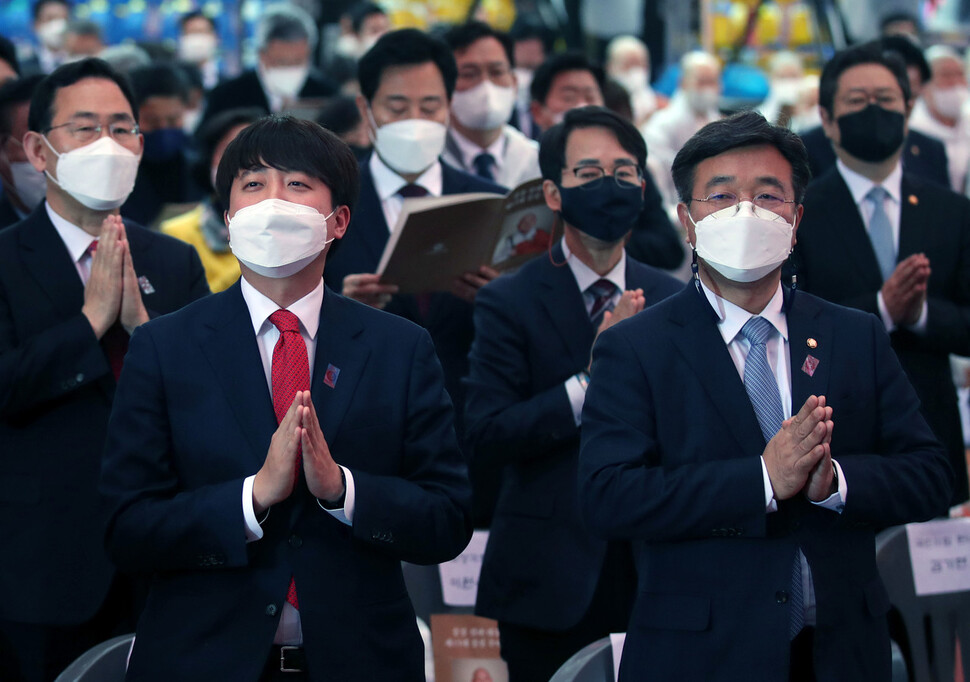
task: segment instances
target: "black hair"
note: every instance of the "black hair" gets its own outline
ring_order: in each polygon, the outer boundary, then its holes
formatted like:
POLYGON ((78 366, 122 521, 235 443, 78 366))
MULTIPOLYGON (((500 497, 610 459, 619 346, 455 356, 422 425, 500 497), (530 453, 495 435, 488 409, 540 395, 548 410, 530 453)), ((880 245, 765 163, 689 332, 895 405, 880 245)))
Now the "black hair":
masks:
POLYGON ((563 169, 566 163, 566 148, 570 134, 576 130, 597 127, 606 129, 613 133, 621 147, 635 157, 638 166, 644 173, 647 155, 647 150, 643 137, 631 122, 604 107, 590 105, 567 110, 562 122, 549 128, 541 137, 539 153, 539 162, 542 178, 561 184, 563 169))
POLYGON ((34 4, 32 10, 32 19, 35 24, 38 19, 41 12, 45 5, 56 4, 64 6, 70 14, 71 8, 71 4, 66 0, 38 0, 34 4))
POLYGON ((201 70, 197 64, 183 60, 178 60, 173 63, 180 72, 186 83, 186 87, 190 90, 194 89, 205 90, 204 82, 201 70))
POLYGON ((911 12, 905 11, 895 11, 883 15, 879 23, 879 29, 881 34, 890 24, 898 22, 912 22, 918 31, 922 28, 921 22, 918 16, 911 12))
POLYGON ((58 90, 71 86, 84 79, 91 78, 110 80, 119 88, 131 107, 134 120, 138 121, 138 107, 128 80, 103 60, 96 58, 87 58, 78 61, 65 64, 56 69, 38 84, 31 101, 28 123, 29 130, 46 134, 51 125, 54 113, 53 104, 58 90))
POLYGON ((228 146, 217 169, 216 188, 223 205, 228 207, 233 180, 242 172, 255 168, 268 167, 286 171, 303 172, 325 183, 331 191, 333 206, 346 205, 352 210, 359 194, 359 173, 357 160, 350 148, 333 133, 313 122, 286 115, 270 115, 257 121, 245 129, 228 146))
POLYGON ((921 48, 909 37, 902 35, 889 35, 876 41, 879 45, 883 52, 896 55, 905 63, 906 67, 916 67, 919 71, 922 83, 928 82, 933 75, 921 48))
POLYGON ((352 130, 360 123, 362 119, 354 98, 347 96, 338 96, 330 99, 321 109, 317 117, 317 122, 322 126, 338 135, 342 135, 352 130))
POLYGON ((607 78, 603 84, 602 91, 604 106, 627 120, 633 121, 633 109, 630 94, 624 86, 611 78, 607 78))
POLYGON ((384 70, 392 67, 418 65, 430 62, 435 64, 442 76, 448 99, 452 97, 457 77, 457 66, 451 51, 445 43, 417 29, 409 28, 385 33, 360 60, 358 64, 358 78, 361 92, 366 100, 371 101, 379 87, 384 70))
POLYGON ((30 102, 37 86, 45 78, 41 73, 30 76, 11 80, 0 86, 0 136, 6 136, 10 134, 12 129, 11 110, 16 105, 30 102))
POLYGON ((214 19, 201 10, 193 10, 182 15, 179 19, 178 24, 180 33, 184 32, 186 24, 192 20, 200 18, 206 20, 209 24, 213 32, 217 32, 217 27, 214 19))
POLYGON ((0 35, 0 60, 7 62, 17 75, 21 75, 21 71, 16 52, 16 47, 11 41, 0 35))
POLYGON ((903 60, 895 54, 883 51, 879 42, 871 42, 838 52, 824 67, 820 78, 819 93, 819 105, 828 112, 829 116, 833 116, 833 106, 839 79, 844 72, 853 67, 865 64, 875 64, 883 66, 891 72, 898 82, 907 104, 912 96, 907 72, 903 60))
POLYGON ((784 127, 772 125, 759 113, 747 111, 707 124, 686 142, 675 157, 671 169, 675 186, 682 202, 689 205, 691 201, 697 165, 707 159, 737 148, 766 145, 775 147, 790 164, 792 171, 792 184, 796 202, 801 203, 811 176, 806 149, 799 135, 784 127))
POLYGON ((138 106, 142 105, 146 100, 153 97, 178 98, 184 103, 188 101, 189 83, 182 70, 175 64, 162 62, 138 68, 131 72, 130 78, 138 106))
POLYGON ((386 13, 381 6, 372 2, 359 2, 350 8, 347 13, 350 19, 353 32, 359 34, 366 19, 372 15, 379 14, 383 15, 386 13))
POLYGON ((510 65, 514 67, 514 55, 513 44, 507 34, 493 28, 484 22, 476 21, 470 21, 462 25, 457 25, 449 29, 444 35, 444 39, 453 52, 462 51, 479 40, 486 38, 493 38, 498 41, 504 50, 510 65))
POLYGON ((192 167, 193 176, 199 186, 205 188, 211 193, 215 192, 216 188, 212 187, 211 172, 212 158, 218 145, 224 136, 233 128, 241 124, 251 124, 261 119, 266 115, 264 110, 258 107, 249 107, 224 110, 202 124, 195 134, 195 138, 198 144, 199 155, 192 167))
POLYGON ((564 72, 573 71, 587 71, 592 74, 602 92, 605 80, 603 69, 587 59, 584 54, 577 52, 566 52, 553 55, 546 59, 535 71, 530 88, 530 95, 532 100, 544 105, 556 77, 564 72))
POLYGON ((536 39, 542 42, 545 53, 548 54, 553 51, 555 36, 538 18, 526 15, 516 19, 509 31, 509 38, 513 45, 516 43, 536 39))
POLYGON ((69 22, 65 33, 81 36, 94 36, 102 41, 102 31, 101 27, 97 22, 87 19, 74 19, 69 22))

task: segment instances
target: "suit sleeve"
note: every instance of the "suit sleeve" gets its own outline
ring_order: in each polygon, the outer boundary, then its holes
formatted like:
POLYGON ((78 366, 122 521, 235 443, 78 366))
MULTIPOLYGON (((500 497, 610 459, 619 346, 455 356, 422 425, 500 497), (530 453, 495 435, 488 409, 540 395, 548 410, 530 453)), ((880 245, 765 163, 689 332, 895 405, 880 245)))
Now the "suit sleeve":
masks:
POLYGON ((637 222, 634 226, 626 248, 630 256, 643 263, 668 270, 674 270, 680 266, 685 256, 682 240, 663 207, 663 201, 651 174, 647 172, 644 176, 646 183, 643 208, 637 222))
MULTIPOLYGON (((562 381, 534 394, 531 389, 529 353, 531 344, 508 291, 500 292, 495 286, 486 286, 477 294, 474 312, 475 336, 469 360, 469 375, 466 381, 466 407, 465 418, 468 442, 474 443, 474 458, 490 466, 500 466, 516 459, 539 458, 554 450, 562 440, 577 437, 579 431, 562 381)), ((575 372, 581 371, 584 367, 576 367, 575 372)))
POLYGON ((152 331, 149 325, 140 327, 132 337, 113 405, 102 466, 100 489, 109 517, 106 533, 106 547, 113 561, 123 570, 148 572, 215 567, 231 568, 245 566, 248 560, 243 512, 240 502, 243 478, 198 487, 191 490, 184 490, 172 460, 172 442, 161 368, 152 331))
POLYGON ((352 468, 355 490, 355 504, 352 527, 355 538, 411 563, 433 564, 451 560, 465 548, 471 536, 471 490, 463 457, 459 449, 453 424, 454 411, 444 385, 444 377, 429 336, 422 331, 412 350, 408 383, 406 419, 399 471, 393 476, 375 474, 352 468))
MULTIPOLYGON (((653 385, 639 358, 637 345, 627 335, 628 323, 623 323, 602 333, 594 348, 594 361, 583 414, 579 472, 580 507, 592 533, 611 539, 658 541, 682 540, 711 537, 713 529, 732 527, 748 538, 766 535, 766 516, 762 467, 758 456, 704 452, 693 458, 689 453, 663 453, 659 432, 669 415, 662 412, 663 394, 677 387, 653 385)), ((677 413, 673 419, 695 421, 692 428, 703 429, 703 416, 677 413)))
MULTIPOLYGON (((932 276, 930 293, 927 298, 927 327, 925 333, 916 337, 936 352, 964 355, 970 355, 970 202, 961 198, 959 204, 962 209, 959 221, 952 227, 960 234, 956 252, 947 256, 955 258, 952 268, 952 279, 941 287, 933 287, 932 276)), ((929 267, 934 268, 932 259, 929 267)))

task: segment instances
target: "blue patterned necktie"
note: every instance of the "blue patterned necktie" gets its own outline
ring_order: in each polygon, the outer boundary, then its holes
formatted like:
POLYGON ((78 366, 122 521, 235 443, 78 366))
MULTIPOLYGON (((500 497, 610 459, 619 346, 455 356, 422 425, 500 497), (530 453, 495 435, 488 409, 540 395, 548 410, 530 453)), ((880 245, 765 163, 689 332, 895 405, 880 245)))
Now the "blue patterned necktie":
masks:
POLYGON ((613 309, 613 297, 617 289, 616 285, 607 279, 603 278, 598 280, 587 288, 586 292, 590 294, 593 298, 593 303, 589 313, 590 319, 593 325, 594 329, 599 327, 605 312, 613 309))
MULTIPOLYGON (((760 316, 756 316, 749 319, 742 328, 741 333, 750 343, 750 348, 746 357, 743 378, 745 389, 755 411, 766 445, 781 428, 784 414, 777 382, 768 362, 766 343, 768 339, 775 331, 772 324, 760 316)), ((801 630, 804 624, 801 553, 797 552, 793 561, 790 590, 790 638, 793 639, 801 630)))
POLYGON ((874 208, 869 221, 869 235, 884 282, 891 276, 895 269, 896 263, 896 252, 892 228, 889 217, 885 209, 885 201, 888 193, 882 186, 873 186, 865 197, 873 203, 874 208))

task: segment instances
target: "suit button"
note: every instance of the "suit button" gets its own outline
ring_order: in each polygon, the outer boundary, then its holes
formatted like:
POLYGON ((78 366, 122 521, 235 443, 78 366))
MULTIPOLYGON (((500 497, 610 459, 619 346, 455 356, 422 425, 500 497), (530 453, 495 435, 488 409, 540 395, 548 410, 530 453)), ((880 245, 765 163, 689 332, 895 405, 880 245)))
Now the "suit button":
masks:
POLYGON ((292 535, 289 539, 288 544, 293 548, 297 548, 301 547, 303 543, 302 538, 296 535, 292 535))
POLYGON ((777 591, 775 596, 777 604, 786 604, 789 600, 789 594, 785 591, 777 591))
POLYGON ((266 615, 271 617, 276 615, 277 611, 277 608, 275 604, 269 604, 265 610, 266 615))
POLYGON ((85 377, 83 373, 78 373, 75 378, 75 383, 79 384, 83 382, 85 377))

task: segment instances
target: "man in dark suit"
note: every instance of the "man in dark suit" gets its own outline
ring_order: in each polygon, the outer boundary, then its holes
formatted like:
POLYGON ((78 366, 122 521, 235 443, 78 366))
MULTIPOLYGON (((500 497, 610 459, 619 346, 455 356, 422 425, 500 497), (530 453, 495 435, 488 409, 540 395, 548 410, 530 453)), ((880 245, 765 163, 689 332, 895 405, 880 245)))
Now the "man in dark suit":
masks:
POLYGON ((945 512, 952 478, 943 450, 919 412, 917 399, 877 319, 781 286, 780 273, 804 211, 800 204, 809 175, 804 148, 796 135, 750 112, 704 126, 678 153, 672 170, 682 203, 677 208, 698 260, 695 281, 680 293, 603 333, 597 342, 583 416, 579 476, 582 514, 596 536, 635 541, 639 586, 620 665, 620 680, 889 680, 891 659, 886 617, 890 605, 874 559, 874 533, 884 526, 928 519, 945 512))
POLYGON ((472 302, 479 287, 499 274, 486 265, 455 280, 451 292, 437 292, 424 296, 396 295, 396 283, 383 282, 375 273, 391 231, 397 222, 405 196, 436 196, 473 192, 505 193, 507 189, 449 166, 439 158, 444 148, 449 105, 457 77, 456 61, 446 43, 412 28, 384 34, 359 62, 358 71, 362 91, 357 103, 376 143, 369 159, 362 165, 360 207, 346 236, 335 245, 324 275, 327 284, 347 296, 404 317, 428 329, 444 369, 448 391, 458 408, 459 431, 463 396, 460 380, 467 372, 467 356, 473 335, 472 302))
POLYGON ((46 177, 31 166, 24 151, 23 138, 26 133, 30 103, 33 93, 43 76, 37 75, 12 80, 0 86, 0 187, 0 229, 10 226, 26 217, 44 198, 46 191, 46 177))
POLYGON ((99 60, 87 60, 62 66, 39 84, 32 100, 24 149, 33 167, 48 174, 46 199, 25 219, 0 233, 0 440, 4 454, 0 462, 0 551, 7 560, 0 562, 0 679, 48 681, 83 651, 108 637, 130 631, 135 621, 125 580, 114 572, 102 547, 103 527, 96 490, 109 413, 114 398, 117 375, 131 331, 152 316, 171 312, 209 292, 195 249, 132 224, 123 224, 116 213, 133 183, 143 139, 136 129, 134 101, 125 80, 99 60), (103 154, 88 154, 96 144, 103 154))
POLYGON ((490 283, 480 291, 475 304, 475 337, 470 358, 466 415, 468 440, 473 446, 472 474, 496 472, 503 477, 479 583, 476 612, 498 620, 503 656, 509 666, 510 680, 547 680, 577 649, 611 632, 624 631, 637 582, 628 542, 609 543, 590 537, 580 520, 575 481, 580 419, 588 377, 586 371, 595 334, 684 287, 680 282, 627 256, 623 245, 643 202, 646 147, 634 125, 602 107, 584 107, 567 111, 563 122, 544 134, 540 154, 547 206, 563 215, 564 240, 552 250, 552 259, 534 259, 515 274, 490 283))
POLYGON ((101 489, 111 513, 105 542, 119 566, 155 574, 128 666, 128 680, 415 680, 424 676, 423 646, 402 577, 401 562, 434 563, 450 560, 464 548, 471 534, 467 473, 454 433, 452 408, 428 334, 410 323, 346 299, 325 287, 322 278, 328 242, 345 235, 357 193, 357 161, 347 146, 315 123, 277 115, 251 125, 229 145, 220 163, 216 183, 226 206, 231 245, 242 269, 242 280, 231 288, 148 325, 133 338, 109 428, 101 489))
POLYGON ((305 11, 293 4, 276 4, 264 13, 257 28, 256 41, 259 61, 256 69, 246 71, 237 77, 219 84, 208 93, 205 113, 200 125, 222 111, 243 107, 260 107, 267 113, 278 112, 300 100, 324 99, 337 93, 337 85, 311 66, 311 59, 317 40, 316 26, 305 11))
POLYGON ((865 47, 838 53, 823 71, 820 102, 825 130, 839 157, 838 166, 813 182, 805 198, 806 219, 800 231, 796 257, 800 287, 823 298, 878 314, 890 336, 892 344, 920 398, 924 415, 946 448, 955 474, 953 505, 968 500, 968 480, 956 393, 950 370, 948 354, 970 355, 970 201, 900 168, 901 139, 906 114, 911 106, 908 83, 899 63, 865 47), (881 143, 874 133, 895 129, 897 136, 881 143))

